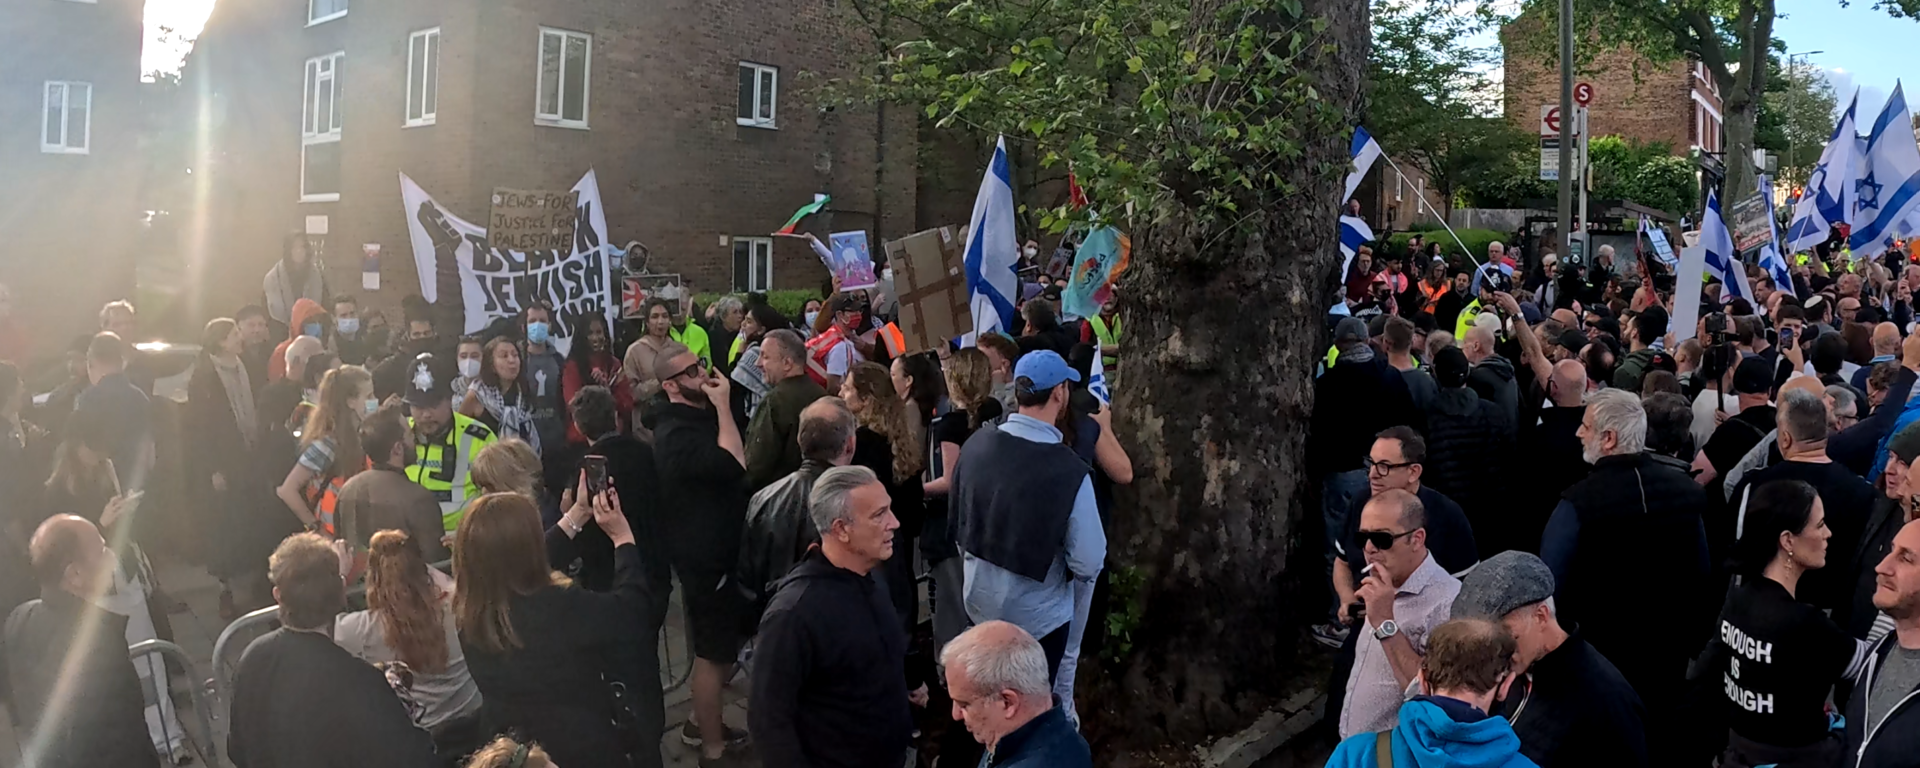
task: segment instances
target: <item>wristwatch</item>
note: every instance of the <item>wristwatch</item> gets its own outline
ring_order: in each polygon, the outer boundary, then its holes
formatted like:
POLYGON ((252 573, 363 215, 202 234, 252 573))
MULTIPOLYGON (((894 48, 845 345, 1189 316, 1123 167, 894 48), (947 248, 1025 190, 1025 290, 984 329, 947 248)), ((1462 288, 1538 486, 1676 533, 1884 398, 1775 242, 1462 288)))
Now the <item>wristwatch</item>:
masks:
POLYGON ((1377 640, 1383 641, 1397 634, 1398 632, 1398 627, 1395 621, 1390 618, 1381 622, 1379 626, 1373 629, 1373 634, 1377 640))

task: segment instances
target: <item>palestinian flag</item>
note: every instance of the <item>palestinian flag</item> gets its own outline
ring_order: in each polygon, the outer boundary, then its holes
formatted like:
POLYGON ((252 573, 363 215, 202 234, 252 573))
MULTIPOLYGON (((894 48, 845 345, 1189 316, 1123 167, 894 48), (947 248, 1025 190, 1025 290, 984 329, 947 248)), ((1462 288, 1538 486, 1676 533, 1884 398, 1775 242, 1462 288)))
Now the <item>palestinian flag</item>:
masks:
POLYGON ((813 202, 797 210, 784 226, 771 234, 778 235, 794 235, 800 221, 805 218, 822 210, 831 200, 830 196, 822 194, 816 194, 813 202))

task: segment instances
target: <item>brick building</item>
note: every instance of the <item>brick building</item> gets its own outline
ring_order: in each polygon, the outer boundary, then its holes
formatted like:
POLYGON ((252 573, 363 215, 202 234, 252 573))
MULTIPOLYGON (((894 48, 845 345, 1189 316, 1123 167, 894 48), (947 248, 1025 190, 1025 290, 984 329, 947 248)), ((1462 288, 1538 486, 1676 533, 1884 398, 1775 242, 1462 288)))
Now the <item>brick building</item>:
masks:
POLYGON ((34 319, 36 353, 62 348, 72 335, 94 328, 97 310, 106 301, 132 295, 134 246, 143 227, 136 176, 140 163, 140 64, 143 30, 142 0, 19 0, 0 13, 0 170, 0 279, 11 287, 13 312, 34 319))
POLYGON ((916 221, 916 116, 908 110, 823 109, 812 88, 820 78, 843 74, 861 49, 835 4, 789 0, 406 0, 221 0, 201 35, 183 73, 185 86, 198 97, 208 153, 194 164, 206 170, 205 245, 221 266, 203 276, 209 291, 236 305, 259 296, 261 277, 279 255, 281 236, 324 215, 329 283, 358 293, 361 244, 382 244, 382 289, 367 300, 389 309, 418 287, 397 176, 403 172, 448 209, 471 221, 485 222, 493 187, 566 190, 591 167, 597 171, 612 242, 638 239, 651 247, 655 271, 679 271, 700 290, 816 288, 826 274, 803 241, 766 236, 818 192, 833 195, 829 212, 809 222, 814 233, 862 228, 881 239, 910 234, 916 221))
MULTIPOLYGON (((1589 127, 1594 136, 1614 135, 1643 142, 1665 142, 1676 155, 1685 156, 1695 147, 1708 155, 1723 152, 1721 100, 1716 83, 1703 65, 1686 57, 1658 64, 1631 48, 1614 48, 1597 53, 1590 63, 1576 68, 1576 79, 1593 85, 1595 93, 1588 117, 1589 127)), ((1504 111, 1508 120, 1526 132, 1536 132, 1542 106, 1560 102, 1559 60, 1557 54, 1557 30, 1545 22, 1540 11, 1532 9, 1501 29, 1504 58, 1504 111)))

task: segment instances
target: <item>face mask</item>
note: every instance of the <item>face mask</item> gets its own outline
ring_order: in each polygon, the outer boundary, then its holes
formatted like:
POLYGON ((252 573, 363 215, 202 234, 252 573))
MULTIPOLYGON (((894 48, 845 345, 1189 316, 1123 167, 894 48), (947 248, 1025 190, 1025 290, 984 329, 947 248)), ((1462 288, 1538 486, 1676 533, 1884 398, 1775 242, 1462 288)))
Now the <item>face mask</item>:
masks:
POLYGON ((309 323, 303 325, 302 331, 304 335, 318 338, 321 336, 322 326, 316 323, 309 323))
POLYGON ((884 267, 881 272, 881 276, 883 280, 889 281, 893 281, 893 270, 889 267, 884 267))
POLYGON ((1026 258, 1031 260, 1037 256, 1037 248, 1028 247, 1023 251, 1026 258))
POLYGON ((532 322, 527 324, 526 329, 526 339, 530 344, 545 345, 549 339, 549 327, 547 323, 541 322, 532 322))
POLYGON ((480 372, 480 360, 469 358, 467 359, 462 359, 458 361, 458 368, 462 376, 471 379, 477 377, 480 372))
POLYGON ((371 416, 379 410, 380 405, 380 401, 376 399, 366 399, 363 406, 365 414, 371 416))
POLYGON ((809 311, 805 313, 805 322, 808 327, 812 327, 816 322, 819 312, 817 311, 809 311))
POLYGON ((360 322, 358 318, 342 318, 337 321, 336 328, 340 333, 347 335, 352 335, 357 333, 360 328, 360 322))

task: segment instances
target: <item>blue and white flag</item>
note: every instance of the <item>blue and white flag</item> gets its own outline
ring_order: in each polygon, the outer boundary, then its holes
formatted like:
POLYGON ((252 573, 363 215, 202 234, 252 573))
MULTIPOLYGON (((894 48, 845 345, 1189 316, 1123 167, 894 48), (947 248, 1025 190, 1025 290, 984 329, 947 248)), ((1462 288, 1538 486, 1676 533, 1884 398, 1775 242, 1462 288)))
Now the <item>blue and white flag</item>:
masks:
POLYGON ((1719 279, 1725 286, 1721 300, 1729 301, 1735 298, 1746 298, 1753 301, 1753 292, 1748 282, 1730 231, 1724 221, 1717 191, 1709 190, 1708 204, 1704 212, 1699 241, 1705 252, 1705 275, 1719 279))
POLYGON ((1110 405, 1112 401, 1108 381, 1104 369, 1103 356, 1097 340, 1088 379, 1088 389, 1103 405, 1110 405))
POLYGON ((1833 225, 1854 223, 1856 184, 1861 174, 1862 157, 1856 138, 1856 112, 1858 97, 1858 93, 1840 118, 1797 204, 1786 236, 1785 247, 1790 253, 1809 250, 1828 239, 1833 225))
POLYGON ((1356 126, 1350 149, 1350 155, 1352 159, 1352 169, 1346 178, 1345 191, 1340 201, 1343 207, 1352 196, 1375 161, 1383 154, 1382 148, 1363 127, 1356 126))
POLYGON ((1770 233, 1769 238, 1762 246, 1759 253, 1758 263, 1769 275, 1777 289, 1792 292, 1793 286, 1788 261, 1779 246, 1779 233, 1775 213, 1772 181, 1767 175, 1759 175, 1757 182, 1767 209, 1767 216, 1770 233))
POLYGON ((1343 285, 1359 248, 1373 240, 1375 235, 1365 221, 1357 217, 1343 215, 1340 219, 1340 249, 1343 255, 1343 262, 1338 278, 1343 285))
POLYGON ((984 333, 1005 331, 1014 315, 1014 302, 1018 288, 1017 272, 1020 248, 1015 229, 1015 206, 1011 182, 1011 172, 1005 141, 1001 136, 984 176, 971 217, 964 255, 964 262, 974 324, 974 339, 984 333))
POLYGON ((1901 85, 1897 83, 1895 90, 1875 122, 1868 138, 1862 174, 1856 186, 1855 219, 1849 244, 1854 259, 1870 258, 1885 251, 1891 238, 1901 224, 1920 211, 1920 143, 1916 142, 1910 113, 1904 98, 1901 85))

